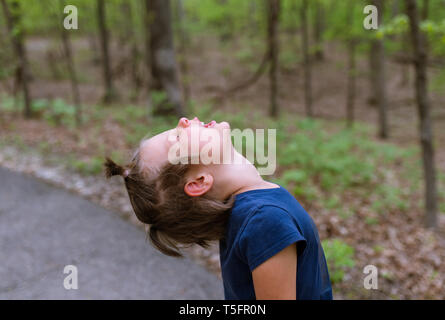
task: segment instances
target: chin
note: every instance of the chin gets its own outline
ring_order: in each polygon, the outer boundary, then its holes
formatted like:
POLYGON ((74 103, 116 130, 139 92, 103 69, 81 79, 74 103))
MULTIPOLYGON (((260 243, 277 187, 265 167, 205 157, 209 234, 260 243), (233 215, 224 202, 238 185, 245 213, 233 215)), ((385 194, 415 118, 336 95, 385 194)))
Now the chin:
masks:
POLYGON ((228 122, 224 121, 222 122, 219 123, 219 124, 222 129, 230 129, 230 124, 228 122))

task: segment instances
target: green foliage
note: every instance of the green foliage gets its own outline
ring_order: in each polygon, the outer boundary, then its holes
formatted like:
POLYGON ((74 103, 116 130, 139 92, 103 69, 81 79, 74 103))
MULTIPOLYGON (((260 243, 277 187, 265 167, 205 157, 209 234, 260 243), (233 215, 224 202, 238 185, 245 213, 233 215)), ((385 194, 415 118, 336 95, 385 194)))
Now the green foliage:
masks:
POLYGON ((5 94, 1 94, 0 97, 0 110, 10 112, 16 111, 16 102, 14 98, 14 97, 5 94))
MULTIPOLYGON (((75 123, 75 115, 76 111, 75 106, 67 103, 62 99, 58 98, 50 101, 46 99, 36 99, 32 100, 31 107, 33 114, 44 119, 52 125, 64 125, 70 127, 74 127, 75 123)), ((0 109, 4 111, 11 112, 22 110, 23 106, 23 100, 20 96, 17 100, 10 96, 3 94, 0 98, 0 109)))
POLYGON ((403 196, 402 192, 400 188, 387 185, 378 185, 375 191, 378 196, 379 194, 379 201, 375 201, 372 205, 372 208, 377 212, 383 214, 387 210, 393 210, 398 209, 402 211, 406 210, 408 207, 407 203, 403 196))
POLYGON ((44 110, 43 116, 50 124, 55 125, 65 125, 69 127, 74 127, 75 122, 74 118, 76 111, 74 106, 66 103, 63 99, 57 98, 45 105, 43 100, 40 107, 44 110))
POLYGON ((395 17, 390 21, 386 24, 380 27, 379 30, 379 34, 381 37, 386 36, 402 34, 409 31, 409 21, 408 17, 404 14, 400 14, 395 17))
POLYGON ((103 170, 103 164, 104 158, 101 156, 94 156, 94 157, 84 160, 73 157, 68 158, 67 162, 67 166, 83 175, 95 175, 100 174, 103 170))
POLYGON ((186 16, 188 16, 189 30, 198 33, 214 33, 220 36, 222 40, 228 39, 244 31, 251 25, 257 26, 261 24, 264 25, 264 5, 261 1, 255 2, 232 0, 221 1, 209 0, 189 0, 184 2, 186 12, 186 16))
POLYGON ((127 126, 129 122, 130 123, 141 122, 145 122, 149 117, 147 108, 142 106, 138 106, 128 105, 128 106, 116 108, 112 110, 112 118, 117 122, 123 126, 127 126))
POLYGON ((48 109, 49 104, 47 100, 45 99, 34 99, 32 102, 32 110, 37 113, 39 113, 43 112, 48 109))
POLYGON ((346 271, 350 268, 355 267, 354 253, 355 249, 339 239, 329 239, 322 241, 322 246, 324 251, 328 266, 330 275, 330 279, 333 284, 337 283, 342 282, 346 271))
POLYGON ((320 128, 320 124, 314 121, 303 120, 296 125, 301 129, 296 134, 290 135, 285 143, 287 147, 281 148, 278 157, 280 164, 286 166, 292 165, 299 168, 314 179, 320 181, 321 186, 324 190, 329 191, 334 187, 338 190, 342 190, 354 186, 366 184, 371 181, 375 170, 373 159, 365 157, 358 152, 353 151, 357 149, 360 150, 361 142, 366 138, 358 136, 354 131, 343 130, 333 134, 329 134, 320 128))
POLYGON ((155 106, 160 104, 167 100, 167 96, 166 92, 161 90, 162 91, 156 91, 154 89, 151 93, 151 101, 154 106, 155 104, 155 106))
MULTIPOLYGON (((296 132, 288 129, 293 125, 288 123, 286 127, 278 131, 278 143, 277 158, 283 171, 275 181, 289 189, 300 200, 307 202, 317 202, 322 204, 324 208, 335 212, 343 218, 349 218, 356 210, 360 210, 360 204, 343 199, 353 197, 359 199, 370 199, 370 204, 374 212, 382 214, 391 211, 406 211, 410 202, 410 196, 414 191, 421 178, 418 162, 413 165, 411 159, 418 149, 403 149, 387 143, 380 143, 370 140, 368 129, 356 127, 350 130, 332 130, 327 122, 319 120, 305 119, 296 121, 296 132), (412 179, 405 182, 407 186, 392 185, 393 181, 386 178, 388 174, 387 167, 401 167, 410 172, 407 176, 417 175, 412 179)), ((370 217, 366 222, 371 225, 377 223, 377 218, 370 217)))

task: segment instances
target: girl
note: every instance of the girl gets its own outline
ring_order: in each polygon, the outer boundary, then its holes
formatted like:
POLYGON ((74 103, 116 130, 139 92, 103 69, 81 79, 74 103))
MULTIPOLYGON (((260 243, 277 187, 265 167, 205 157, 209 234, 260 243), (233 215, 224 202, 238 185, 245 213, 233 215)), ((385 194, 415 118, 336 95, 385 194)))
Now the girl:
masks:
MULTIPOLYGON (((230 162, 204 164, 198 161, 172 160, 172 148, 177 147, 190 152, 193 148, 193 130, 198 130, 200 135, 205 134, 210 130, 222 137, 230 127, 227 122, 202 124, 196 117, 192 120, 181 118, 177 127, 142 141, 130 164, 123 168, 107 158, 105 164, 106 176, 120 175, 124 178, 125 184, 134 212, 140 221, 149 225, 149 236, 153 245, 164 254, 177 257, 182 256, 179 250, 180 245, 197 244, 204 247, 211 241, 219 239, 221 268, 225 299, 332 299, 332 291, 324 254, 314 222, 292 195, 283 187, 263 180, 254 166, 249 162, 229 144, 230 162)), ((211 140, 213 153, 218 147, 223 155, 226 138, 211 140)), ((210 147, 198 143, 197 151, 210 147)))

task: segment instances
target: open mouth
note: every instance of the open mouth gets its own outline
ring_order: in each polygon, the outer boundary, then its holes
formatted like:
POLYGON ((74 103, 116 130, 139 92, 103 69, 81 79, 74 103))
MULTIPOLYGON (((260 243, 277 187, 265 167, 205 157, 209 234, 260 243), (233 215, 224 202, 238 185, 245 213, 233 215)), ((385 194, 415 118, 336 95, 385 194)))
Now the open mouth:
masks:
POLYGON ((212 121, 206 124, 205 125, 202 121, 202 123, 205 128, 211 128, 215 126, 216 122, 217 121, 213 120, 212 121))
POLYGON ((209 123, 205 123, 201 121, 196 117, 192 120, 194 121, 198 121, 199 124, 203 127, 207 128, 211 128, 215 126, 216 125, 216 121, 214 120, 210 121, 209 123))

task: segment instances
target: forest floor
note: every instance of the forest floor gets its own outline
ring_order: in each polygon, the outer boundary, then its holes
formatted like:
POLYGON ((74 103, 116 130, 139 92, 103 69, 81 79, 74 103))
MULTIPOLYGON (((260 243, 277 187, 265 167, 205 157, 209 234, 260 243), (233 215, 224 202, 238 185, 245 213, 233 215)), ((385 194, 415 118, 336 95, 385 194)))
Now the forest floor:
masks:
MULTIPOLYGON (((74 129, 70 123, 58 123, 48 118, 24 120, 13 111, 3 111, 0 120, 0 164, 21 171, 28 172, 76 191, 119 213, 137 224, 121 182, 113 179, 108 182, 100 176, 103 154, 110 154, 118 160, 123 161, 148 128, 148 124, 134 120, 146 114, 135 107, 125 114, 124 105, 143 105, 146 98, 142 93, 135 103, 128 102, 132 90, 125 69, 120 71, 116 84, 121 96, 121 103, 108 107, 98 105, 102 92, 99 66, 92 62, 88 41, 81 39, 75 42, 76 59, 81 81, 81 93, 88 125, 79 130, 74 129), (76 171, 66 170, 67 166, 76 171)), ((324 208, 322 203, 311 203, 309 212, 319 228, 321 238, 339 238, 354 248, 355 267, 345 269, 345 277, 334 285, 335 298, 408 299, 445 299, 445 214, 439 214, 439 230, 435 233, 422 227, 422 210, 419 204, 403 212, 393 211, 380 218, 378 223, 366 223, 371 206, 365 207, 346 219, 340 218, 335 211, 324 208), (369 264, 379 266, 379 290, 364 290, 363 285, 363 267, 369 264)), ((227 88, 245 79, 260 61, 263 49, 254 45, 250 48, 240 41, 230 45, 222 45, 215 39, 207 38, 190 46, 188 54, 189 81, 194 110, 200 106, 210 106, 211 110, 229 114, 238 111, 266 114, 269 102, 267 74, 249 88, 225 99, 213 99, 217 88, 227 88)), ((325 60, 314 64, 313 81, 315 116, 331 126, 338 128, 344 125, 346 93, 345 57, 341 48, 329 44, 325 60)), ((413 69, 388 62, 387 78, 388 86, 390 137, 387 142, 404 148, 418 147, 418 127, 413 85, 403 84, 405 75, 413 82, 413 69)), ((50 99, 58 97, 70 102, 70 87, 63 70, 63 60, 57 57, 57 51, 47 39, 35 38, 27 43, 34 79, 31 85, 32 95, 35 99, 50 99), (56 52, 50 60, 47 51, 56 52)), ((279 104, 284 112, 304 117, 302 69, 297 58, 285 52, 279 78, 279 104)), ((358 67, 356 111, 357 126, 368 126, 376 132, 377 110, 368 104, 367 59, 361 58, 358 67)), ((439 172, 445 174, 445 94, 433 89, 431 95, 437 166, 439 172)), ((218 249, 216 245, 208 249, 191 248, 189 252, 214 272, 219 273, 218 249)), ((421 203, 422 190, 417 190, 411 200, 416 203, 421 203)), ((112 57, 117 61, 122 53, 115 44, 112 57)), ((2 92, 7 92, 11 84, 3 83, 2 92)), ((396 167, 389 169, 390 174, 400 175, 396 167)), ((378 143, 378 139, 371 133, 368 138, 378 143)), ((298 53, 298 46, 290 41, 287 48, 294 46, 298 53)), ((346 197, 345 201, 353 202, 357 200, 346 197)), ((3 106, 9 101, 4 97, 3 106)))

